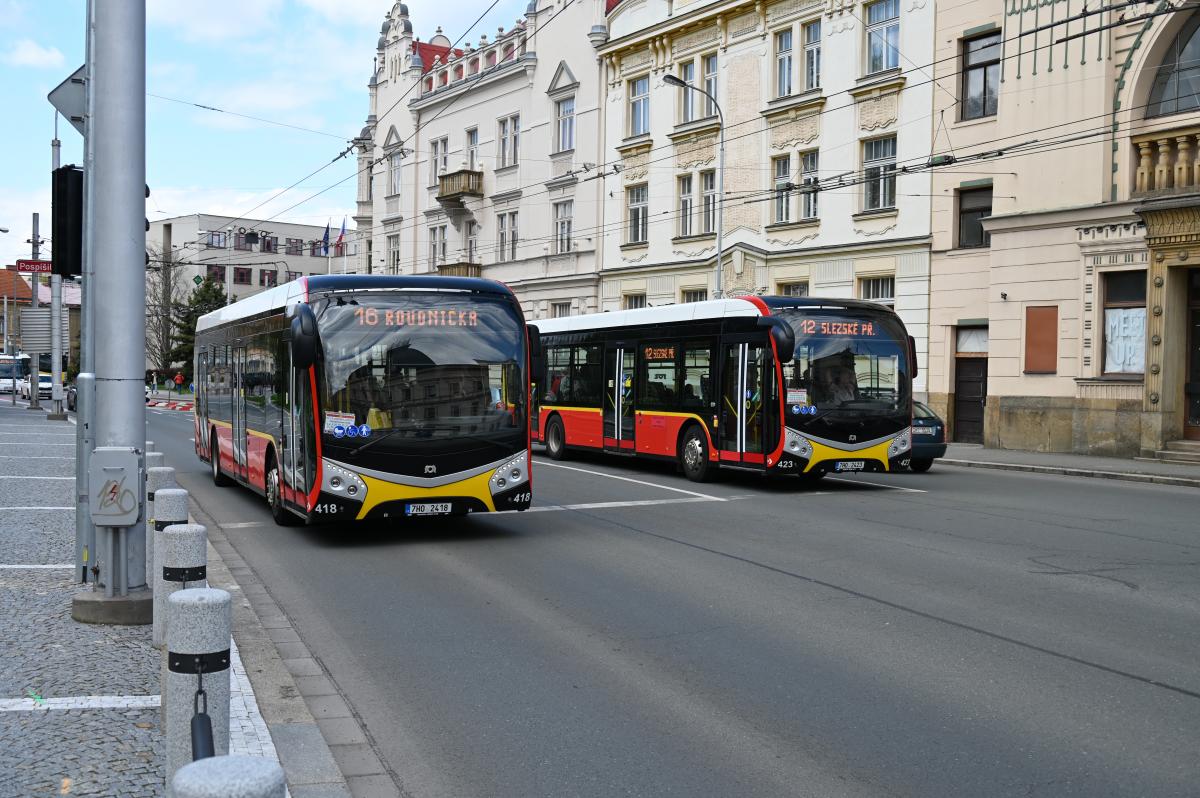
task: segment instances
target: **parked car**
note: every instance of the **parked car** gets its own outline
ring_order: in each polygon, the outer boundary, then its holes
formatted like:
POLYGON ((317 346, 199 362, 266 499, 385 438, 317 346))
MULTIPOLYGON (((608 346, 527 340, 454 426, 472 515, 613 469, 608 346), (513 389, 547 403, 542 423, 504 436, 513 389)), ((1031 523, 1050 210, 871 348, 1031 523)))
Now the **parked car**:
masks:
POLYGON ((932 465, 934 459, 945 456, 946 452, 945 422, 925 404, 913 401, 913 433, 910 466, 912 471, 920 473, 928 471, 932 465))
MULTIPOLYGON (((50 398, 52 391, 52 377, 48 374, 40 374, 38 380, 38 394, 39 398, 50 398)), ((20 379, 18 383, 20 396, 25 399, 31 399, 31 376, 25 376, 20 379)))

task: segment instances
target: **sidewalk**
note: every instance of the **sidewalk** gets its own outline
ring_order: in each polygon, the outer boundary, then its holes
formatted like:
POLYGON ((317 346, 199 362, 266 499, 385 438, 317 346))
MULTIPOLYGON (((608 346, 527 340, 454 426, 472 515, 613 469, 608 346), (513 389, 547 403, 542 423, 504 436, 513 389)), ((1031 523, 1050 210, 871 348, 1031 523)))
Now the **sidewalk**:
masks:
MULTIPOLYGON (((101 796, 157 796, 164 793, 165 755, 159 692, 160 652, 151 646, 151 628, 80 624, 71 619, 71 598, 78 591, 92 589, 79 584, 74 564, 74 481, 75 425, 65 422, 47 422, 44 411, 32 411, 0 401, 0 796, 72 795, 101 796)), ((230 752, 279 759, 235 644, 232 650, 230 752)), ((210 568, 225 571, 218 557, 215 563, 210 547, 210 568)))
POLYGON ((951 443, 948 447, 946 457, 935 462, 950 465, 1078 476, 1200 488, 1200 466, 1153 462, 1131 459, 1062 453, 1049 453, 987 448, 977 445, 951 443))

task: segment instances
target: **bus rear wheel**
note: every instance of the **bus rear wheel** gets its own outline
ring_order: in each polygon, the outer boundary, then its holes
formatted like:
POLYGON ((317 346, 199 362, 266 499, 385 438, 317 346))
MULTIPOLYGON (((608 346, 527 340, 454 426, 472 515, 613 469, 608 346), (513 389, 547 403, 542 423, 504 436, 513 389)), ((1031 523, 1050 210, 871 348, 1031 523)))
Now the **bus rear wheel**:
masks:
POLYGON ((562 460, 566 457, 565 440, 565 433, 562 422, 558 416, 554 416, 547 422, 545 435, 547 455, 554 460, 562 460))
POLYGON ((211 433, 210 440, 210 461, 213 481, 216 486, 221 487, 231 485, 231 480, 220 470, 220 454, 218 437, 215 430, 211 433))
POLYGON ((699 426, 693 424, 686 431, 680 444, 679 451, 679 459, 681 470, 690 481, 703 482, 708 478, 710 467, 707 437, 699 426))
POLYGON ((273 519, 278 526, 292 526, 296 520, 295 516, 285 508, 283 503, 281 474, 275 456, 272 454, 268 462, 267 472, 265 478, 265 489, 267 502, 273 519))

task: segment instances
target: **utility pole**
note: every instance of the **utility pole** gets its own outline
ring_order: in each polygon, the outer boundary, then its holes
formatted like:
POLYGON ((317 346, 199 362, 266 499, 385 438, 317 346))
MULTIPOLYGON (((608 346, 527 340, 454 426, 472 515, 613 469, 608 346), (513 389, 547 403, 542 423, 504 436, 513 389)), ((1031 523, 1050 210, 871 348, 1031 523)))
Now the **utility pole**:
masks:
MULTIPOLYGON (((50 420, 66 421, 67 417, 63 409, 62 362, 63 351, 62 346, 63 333, 62 322, 62 277, 58 274, 51 274, 51 327, 52 343, 51 347, 52 405, 47 417, 50 420)), ((60 151, 61 143, 58 137, 58 114, 56 110, 54 117, 55 132, 52 142, 52 169, 57 170, 60 166, 60 151)))
MULTIPOLYGON (((28 409, 35 410, 40 409, 39 391, 40 387, 40 352, 35 350, 30 352, 30 404, 28 409)), ((40 247, 41 239, 39 233, 39 213, 35 212, 32 216, 32 237, 29 242, 32 246, 32 260, 40 260, 40 247)), ((31 309, 39 308, 40 274, 35 271, 31 276, 31 309)))
POLYGON ((145 583, 146 532, 144 519, 145 413, 142 387, 145 355, 145 53, 146 0, 107 0, 93 3, 94 27, 90 133, 92 144, 92 268, 96 279, 91 286, 95 308, 105 310, 93 318, 95 340, 105 343, 95 348, 96 390, 96 447, 90 462, 90 510, 104 554, 100 559, 104 592, 76 593, 71 614, 77 620, 101 623, 145 624, 151 621, 152 597, 145 583))

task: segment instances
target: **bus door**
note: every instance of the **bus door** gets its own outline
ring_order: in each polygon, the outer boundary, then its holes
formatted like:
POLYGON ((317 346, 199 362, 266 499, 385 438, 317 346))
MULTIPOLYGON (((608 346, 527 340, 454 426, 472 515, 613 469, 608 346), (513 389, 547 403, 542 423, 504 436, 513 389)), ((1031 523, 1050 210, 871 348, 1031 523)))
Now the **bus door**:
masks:
POLYGON ((603 401, 603 425, 604 449, 608 451, 633 453, 635 440, 634 429, 634 403, 633 390, 635 371, 635 351, 632 345, 614 344, 606 348, 604 359, 604 377, 605 395, 603 401))
POLYGON ((765 453, 775 447, 766 445, 766 434, 772 427, 769 421, 775 414, 770 411, 778 405, 775 388, 773 358, 767 344, 760 338, 726 338, 722 344, 721 365, 721 385, 718 441, 721 461, 752 466, 765 464, 765 453))
POLYGON ((232 372, 233 376, 232 389, 233 395, 232 420, 232 446, 235 463, 235 475, 242 480, 248 479, 246 412, 246 376, 247 356, 245 347, 235 347, 233 353, 232 372))
POLYGON ((311 400, 305 401, 311 394, 308 371, 295 368, 290 359, 290 346, 289 348, 289 369, 290 381, 285 402, 286 417, 284 421, 284 428, 287 441, 284 454, 283 479, 289 489, 286 494, 299 506, 306 507, 305 501, 301 495, 308 493, 308 484, 305 478, 304 455, 307 437, 306 411, 311 414, 311 400))

